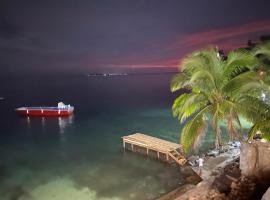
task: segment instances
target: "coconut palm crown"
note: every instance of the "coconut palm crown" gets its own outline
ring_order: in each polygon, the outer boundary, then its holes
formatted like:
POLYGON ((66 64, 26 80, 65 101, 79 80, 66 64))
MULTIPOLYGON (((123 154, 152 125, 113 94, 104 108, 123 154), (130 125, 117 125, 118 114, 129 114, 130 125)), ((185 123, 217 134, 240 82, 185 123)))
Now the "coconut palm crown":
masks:
POLYGON ((245 118, 254 123, 260 120, 270 118, 269 108, 260 97, 262 90, 269 93, 267 85, 262 80, 258 72, 253 69, 258 65, 258 61, 254 54, 244 49, 240 49, 230 52, 226 59, 220 55, 216 48, 210 48, 208 49, 194 52, 183 59, 180 65, 180 72, 171 80, 171 91, 174 92, 180 89, 187 88, 190 92, 182 93, 174 102, 172 108, 174 116, 178 118, 181 123, 185 123, 181 135, 181 142, 186 152, 190 147, 196 148, 201 138, 204 134, 209 120, 215 135, 215 145, 217 149, 221 144, 221 130, 219 126, 219 121, 225 121, 230 139, 234 139, 242 136, 238 133, 238 128, 241 129, 240 116, 245 118))

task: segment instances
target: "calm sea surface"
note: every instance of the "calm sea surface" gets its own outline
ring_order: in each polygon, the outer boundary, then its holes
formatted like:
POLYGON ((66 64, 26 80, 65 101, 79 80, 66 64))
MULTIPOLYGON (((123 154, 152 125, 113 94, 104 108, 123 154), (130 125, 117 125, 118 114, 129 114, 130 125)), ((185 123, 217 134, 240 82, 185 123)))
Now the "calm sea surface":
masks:
POLYGON ((180 124, 171 115, 171 105, 175 97, 169 92, 169 84, 172 74, 165 75, 139 75, 111 77, 60 76, 48 77, 28 77, 3 80, 0 86, 0 95, 6 98, 0 102, 0 200, 11 200, 107 200, 152 199, 184 183, 184 178, 177 169, 171 167, 167 164, 144 156, 123 151, 121 140, 122 136, 136 132, 141 132, 175 142, 179 141, 180 124), (15 114, 14 108, 22 106, 57 105, 58 100, 75 106, 75 112, 73 116, 66 118, 30 118, 20 117, 15 114))

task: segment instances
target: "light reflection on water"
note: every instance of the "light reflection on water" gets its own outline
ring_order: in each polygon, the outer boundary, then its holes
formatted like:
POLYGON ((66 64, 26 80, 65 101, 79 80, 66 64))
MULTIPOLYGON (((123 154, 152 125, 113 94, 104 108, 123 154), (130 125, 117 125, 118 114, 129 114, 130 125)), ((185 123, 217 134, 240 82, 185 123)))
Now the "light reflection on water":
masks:
POLYGON ((61 142, 65 142, 66 140, 65 134, 65 130, 68 126, 72 125, 73 121, 73 115, 66 117, 58 117, 59 132, 60 136, 60 140, 61 142))
MULTIPOLYGON (((65 130, 67 127, 68 126, 73 124, 73 120, 74 116, 72 115, 64 117, 48 117, 52 119, 49 120, 56 119, 58 120, 59 132, 60 134, 64 134, 65 130)), ((48 118, 46 117, 35 117, 36 119, 34 120, 40 119, 41 121, 42 128, 45 129, 46 127, 46 120, 48 120, 48 118)), ((27 127, 30 128, 31 128, 31 117, 25 117, 25 118, 27 122, 27 127)))
POLYGON ((30 124, 31 120, 30 122, 30 117, 26 117, 27 123, 28 128, 31 128, 31 122, 30 124))

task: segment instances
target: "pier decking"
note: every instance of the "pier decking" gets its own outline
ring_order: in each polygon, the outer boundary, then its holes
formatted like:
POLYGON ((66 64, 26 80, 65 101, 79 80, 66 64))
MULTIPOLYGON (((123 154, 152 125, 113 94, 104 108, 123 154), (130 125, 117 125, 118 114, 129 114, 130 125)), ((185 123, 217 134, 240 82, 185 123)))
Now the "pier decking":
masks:
POLYGON ((186 159, 183 155, 182 145, 178 144, 164 140, 147 135, 139 133, 136 133, 131 135, 125 136, 122 137, 123 141, 123 147, 126 148, 126 144, 130 144, 131 145, 131 149, 133 152, 135 147, 139 147, 145 149, 146 149, 146 154, 149 155, 149 150, 155 151, 157 153, 157 157, 160 159, 161 155, 165 155, 166 161, 173 161, 182 166, 186 163, 186 159))

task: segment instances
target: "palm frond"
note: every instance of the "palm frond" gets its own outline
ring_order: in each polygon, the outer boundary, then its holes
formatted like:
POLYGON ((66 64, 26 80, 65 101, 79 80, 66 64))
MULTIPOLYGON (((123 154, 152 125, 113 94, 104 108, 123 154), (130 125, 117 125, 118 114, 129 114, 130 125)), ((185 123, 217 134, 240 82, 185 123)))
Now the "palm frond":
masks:
POLYGON ((183 72, 188 72, 186 73, 191 74, 197 71, 198 70, 203 70, 201 69, 207 70, 211 73, 217 73, 220 69, 217 65, 221 64, 218 52, 215 48, 210 48, 202 51, 197 51, 189 55, 183 59, 181 64, 180 65, 183 72))
POLYGON ((174 101, 172 108, 173 112, 173 116, 176 117, 180 114, 178 113, 181 113, 181 110, 183 105, 188 97, 188 94, 187 93, 183 93, 185 94, 181 94, 178 98, 177 97, 174 101))
POLYGON ((229 97, 230 95, 233 99, 234 96, 237 97, 244 95, 246 95, 247 94, 242 92, 253 91, 250 89, 261 89, 262 85, 258 77, 257 73, 252 71, 248 71, 248 72, 243 73, 235 77, 225 84, 221 91, 225 92, 229 97))
POLYGON ((226 74, 226 72, 234 71, 235 66, 241 66, 246 67, 250 69, 254 68, 258 62, 258 61, 250 51, 243 49, 236 49, 238 50, 231 51, 228 55, 226 62, 226 66, 225 64, 226 69, 224 69, 224 73, 226 74))
POLYGON ((259 121, 255 123, 249 131, 248 134, 248 140, 252 140, 253 138, 256 134, 256 133, 261 132, 259 133, 263 136, 261 137, 268 137, 270 134, 270 120, 262 120, 264 121, 259 121))
POLYGON ((236 110, 244 117, 249 121, 253 123, 254 124, 260 121, 270 119, 270 106, 263 101, 259 99, 254 97, 246 96, 239 100, 239 101, 237 104, 236 110))
POLYGON ((255 136, 258 130, 256 126, 256 124, 254 125, 249 129, 248 136, 248 140, 252 140, 254 136, 255 136))
POLYGON ((236 122, 240 130, 240 137, 242 137, 243 129, 239 116, 237 113, 237 112, 232 111, 232 115, 236 122))
POLYGON ((207 90, 206 91, 213 88, 216 88, 216 85, 215 80, 213 76, 209 71, 205 70, 197 70, 190 78, 190 82, 191 86, 199 88, 203 91, 207 90))
POLYGON ((266 42, 260 44, 255 47, 253 51, 254 55, 258 56, 259 55, 264 55, 269 58, 270 58, 270 41, 266 41, 266 42))
POLYGON ((224 79, 229 80, 244 72, 248 71, 251 69, 252 69, 258 65, 258 61, 256 57, 250 52, 246 50, 242 49, 238 49, 240 50, 231 51, 228 55, 228 57, 223 66, 224 68, 223 75, 224 79))
POLYGON ((174 103, 172 108, 174 117, 178 116, 179 121, 182 122, 188 117, 194 114, 200 110, 208 104, 208 102, 204 95, 203 95, 199 93, 197 94, 190 93, 188 94, 184 94, 177 98, 174 103))
POLYGON ((175 75, 171 81, 170 88, 172 93, 173 92, 174 92, 180 89, 182 89, 189 85, 189 77, 184 73, 179 73, 175 75))
POLYGON ((217 48, 211 47, 207 49, 203 51, 202 50, 200 55, 205 61, 205 69, 207 69, 211 74, 215 74, 215 77, 219 75, 217 74, 221 74, 222 70, 222 60, 219 53, 217 48))
POLYGON ((182 130, 181 137, 181 141, 180 141, 183 146, 184 150, 187 151, 189 150, 191 146, 196 146, 196 139, 202 134, 203 134, 207 126, 207 125, 204 119, 204 115, 208 112, 211 107, 210 105, 208 106, 207 106, 198 113, 189 121, 186 124, 182 130))

